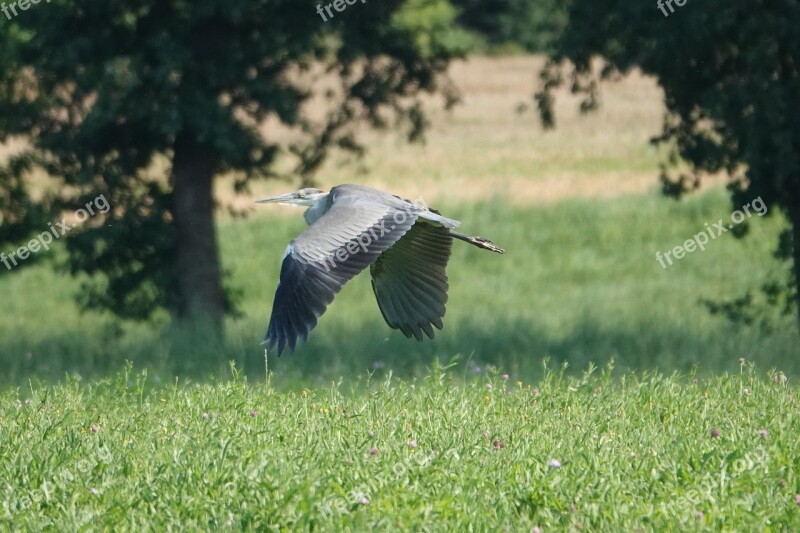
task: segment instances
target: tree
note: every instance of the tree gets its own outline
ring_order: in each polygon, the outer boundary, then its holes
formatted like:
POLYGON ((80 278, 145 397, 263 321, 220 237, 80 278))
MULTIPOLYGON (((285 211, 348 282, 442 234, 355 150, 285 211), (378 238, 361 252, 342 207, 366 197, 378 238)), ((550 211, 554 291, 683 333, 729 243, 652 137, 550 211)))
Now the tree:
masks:
POLYGON ((341 5, 322 19, 312 4, 288 0, 139 0, 131 3, 90 0, 76 4, 58 1, 33 4, 4 24, 17 45, 0 63, 0 142, 14 135, 26 136, 31 148, 12 158, 0 174, 0 210, 23 230, 36 225, 25 217, 32 206, 53 216, 104 193, 112 208, 105 220, 66 238, 71 271, 92 274, 83 304, 110 309, 122 317, 146 318, 160 305, 181 318, 204 318, 217 325, 232 304, 224 288, 214 225, 213 182, 221 172, 236 171, 236 192, 245 192, 252 180, 274 176, 273 163, 284 147, 258 130, 268 116, 295 130, 300 140, 288 148, 297 159, 297 173, 306 179, 333 147, 359 150, 352 126, 360 121, 383 127, 393 118, 410 125, 409 136, 418 138, 426 123, 417 97, 423 92, 443 93, 451 104, 455 96, 445 74, 449 60, 460 53, 459 36, 452 24, 455 13, 446 0, 391 0, 341 5), (38 166, 55 180, 49 197, 32 202, 23 177, 38 166), (316 119, 303 112, 303 104, 316 96, 327 100, 325 117, 316 119), (325 93, 313 82, 326 76, 339 84, 325 93), (170 180, 155 169, 166 160, 170 180), (416 14, 427 13, 423 23, 416 14))
MULTIPOLYGON (((45 210, 31 199, 28 185, 23 178, 21 170, 25 165, 25 158, 19 157, 5 168, 0 168, 0 244, 13 244, 21 241, 36 227, 43 227, 47 220, 45 210)), ((16 27, 9 30, 0 32, 0 101, 9 99, 10 75, 20 67, 17 62, 18 52, 21 43, 21 35, 16 27)), ((0 132, 4 131, 8 117, 0 112, 0 132)), ((7 268, 0 268, 0 275, 7 273, 7 268)))
POLYGON ((511 44, 526 51, 539 52, 551 52, 554 41, 564 32, 567 21, 567 4, 558 0, 496 0, 489 2, 482 0, 453 0, 454 5, 461 10, 458 20, 462 25, 483 35, 490 45, 505 47, 511 44))
POLYGON ((667 110, 662 133, 654 140, 674 148, 672 160, 683 159, 691 164, 693 175, 679 175, 666 167, 662 175, 665 192, 677 196, 699 186, 702 173, 728 172, 733 206, 737 209, 759 196, 771 208, 780 208, 791 226, 790 251, 793 261, 794 299, 800 299, 800 162, 800 24, 800 1, 782 0, 679 2, 664 0, 657 3, 575 0, 570 4, 568 29, 556 43, 556 49, 542 73, 543 90, 536 95, 544 125, 553 125, 552 90, 569 78, 574 92, 584 94, 583 109, 588 110, 597 106, 598 82, 637 68, 656 77, 664 91, 667 110), (593 58, 600 56, 602 68, 593 70, 593 58))

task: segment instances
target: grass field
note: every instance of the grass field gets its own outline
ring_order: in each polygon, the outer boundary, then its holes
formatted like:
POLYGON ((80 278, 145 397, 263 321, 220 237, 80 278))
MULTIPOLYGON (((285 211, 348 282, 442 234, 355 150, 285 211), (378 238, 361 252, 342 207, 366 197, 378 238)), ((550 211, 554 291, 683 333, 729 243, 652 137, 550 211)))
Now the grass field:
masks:
POLYGON ((441 531, 640 531, 661 530, 796 531, 800 523, 800 420, 797 416, 797 387, 785 384, 781 375, 770 378, 744 364, 740 372, 706 380, 645 373, 614 378, 609 371, 572 378, 551 370, 534 386, 491 373, 467 385, 436 368, 421 380, 364 379, 283 394, 265 385, 249 386, 239 377, 204 385, 177 384, 150 389, 141 374, 129 373, 87 384, 74 381, 57 387, 4 393, 0 398, 4 448, 0 479, 0 528, 67 531, 186 531, 412 530, 441 531))
POLYGON ((733 324, 709 313, 701 301, 733 298, 784 273, 771 257, 784 223, 779 213, 750 217, 746 239, 723 235, 664 270, 655 258, 732 213, 720 177, 711 177, 703 191, 677 203, 657 192, 657 166, 663 154, 648 147, 646 139, 659 132, 660 94, 652 81, 635 75, 605 89, 601 113, 581 119, 570 96, 561 94, 558 130, 542 132, 530 107, 538 58, 474 59, 454 66, 452 75, 464 93, 464 104, 448 114, 431 105, 433 125, 426 145, 405 145, 398 133, 365 133, 366 158, 332 157, 319 177, 322 186, 357 181, 419 199, 462 221, 464 231, 490 238, 508 250, 502 257, 456 243, 449 268, 450 294, 444 328, 432 342, 410 341, 383 323, 366 274, 348 284, 295 355, 270 359, 267 383, 262 340, 286 242, 304 228, 300 210, 252 206, 253 198, 294 188, 294 183, 269 183, 238 199, 229 194, 230 177, 221 179, 216 193, 222 205, 248 208, 252 216, 243 220, 220 213, 219 236, 223 262, 241 314, 228 320, 225 340, 209 339, 202 330, 176 328, 164 314, 147 323, 122 323, 106 313, 81 313, 74 301, 83 283, 58 269, 65 251, 59 246, 26 267, 0 274, 0 438, 0 530, 167 530, 507 530, 761 530, 800 530, 797 377, 800 339, 791 318, 771 317, 769 327, 733 324))
MULTIPOLYGON (((445 362, 458 353, 475 369, 494 364, 525 380, 540 378, 540 362, 545 356, 580 371, 591 362, 601 365, 613 357, 623 369, 697 370, 702 376, 733 369, 742 354, 766 369, 778 368, 794 376, 800 368, 796 350, 798 339, 787 320, 784 330, 762 331, 759 326, 732 325, 708 312, 699 300, 724 298, 758 286, 768 272, 775 269, 770 256, 782 224, 777 216, 750 219, 751 235, 740 241, 726 234, 710 242, 705 252, 693 252, 664 271, 654 257, 657 250, 668 250, 704 228, 704 224, 728 216, 729 207, 722 191, 713 191, 677 204, 654 194, 601 200, 576 200, 538 206, 510 206, 500 201, 483 204, 445 206, 445 213, 464 219, 467 230, 486 235, 509 250, 503 257, 456 244, 449 271, 451 288, 444 328, 433 342, 411 341, 384 325, 366 275, 357 278, 342 291, 305 344, 294 355, 271 360, 277 387, 300 387, 378 368, 406 377, 420 375, 435 357, 445 362)), ((97 313, 79 314, 72 299, 81 284, 54 272, 46 262, 0 278, 0 289, 11 305, 0 310, 0 359, 6 384, 26 383, 28 379, 52 381, 74 372, 87 378, 119 371, 127 360, 151 369, 151 379, 169 382, 176 376, 204 377, 224 374, 231 359, 250 377, 263 377, 264 359, 259 343, 265 330, 282 252, 291 236, 302 229, 303 220, 299 217, 263 217, 247 221, 224 222, 221 228, 223 254, 233 287, 241 293, 241 318, 229 321, 228 337, 222 345, 204 339, 202 331, 179 331, 159 324, 120 324, 111 317, 97 313)))

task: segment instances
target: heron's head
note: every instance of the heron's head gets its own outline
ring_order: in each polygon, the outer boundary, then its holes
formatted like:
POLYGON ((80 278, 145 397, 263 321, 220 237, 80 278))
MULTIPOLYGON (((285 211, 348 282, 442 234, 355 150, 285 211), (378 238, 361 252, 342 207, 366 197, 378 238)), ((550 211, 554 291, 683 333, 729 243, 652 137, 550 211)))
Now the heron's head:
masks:
POLYGON ((311 207, 315 205, 327 196, 330 193, 314 188, 304 188, 295 192, 256 200, 257 203, 278 203, 282 205, 303 206, 311 207))

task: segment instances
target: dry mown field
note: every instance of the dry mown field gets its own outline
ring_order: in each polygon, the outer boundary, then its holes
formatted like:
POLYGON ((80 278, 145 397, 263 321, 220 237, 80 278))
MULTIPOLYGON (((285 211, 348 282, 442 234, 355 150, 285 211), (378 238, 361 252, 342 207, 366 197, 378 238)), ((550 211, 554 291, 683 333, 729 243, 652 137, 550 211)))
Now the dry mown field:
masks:
MULTIPOLYGON (((393 191, 411 198, 423 197, 430 203, 442 200, 467 201, 496 196, 518 204, 531 204, 577 197, 603 197, 642 193, 658 187, 657 170, 663 155, 649 145, 647 140, 660 132, 664 110, 661 91, 653 79, 635 72, 618 82, 602 86, 602 107, 594 114, 580 115, 577 100, 565 88, 557 94, 557 128, 548 132, 541 127, 533 98, 543 57, 528 56, 501 58, 473 58, 452 64, 451 75, 462 94, 462 103, 449 112, 443 110, 440 102, 431 100, 428 106, 432 126, 424 144, 408 144, 399 132, 364 132, 361 137, 369 152, 361 159, 342 154, 334 155, 317 174, 317 181, 324 187, 349 182, 358 182, 393 191)), ((293 185, 285 183, 271 183, 253 188, 256 196, 285 190, 293 185)), ((229 200, 228 187, 222 182, 219 189, 220 197, 229 200)), ((239 198, 235 203, 240 207, 247 206, 250 198, 239 198)))
MULTIPOLYGON (((452 64, 450 74, 462 95, 462 102, 450 111, 444 111, 440 98, 428 98, 427 108, 431 125, 424 143, 408 144, 400 131, 375 132, 363 127, 358 137, 368 150, 363 158, 335 152, 315 176, 321 188, 351 182, 362 183, 433 203, 443 200, 465 202, 496 196, 517 204, 552 202, 567 198, 605 197, 642 193, 657 187, 657 168, 664 155, 648 144, 648 140, 659 132, 664 111, 661 91, 653 79, 634 72, 620 81, 602 86, 602 107, 594 114, 580 115, 577 100, 564 88, 557 95, 557 129, 546 132, 540 124, 533 96, 538 87, 538 73, 545 60, 537 55, 500 58, 475 57, 452 64)), ((217 182, 217 196, 221 204, 252 210, 252 198, 293 188, 297 184, 277 181, 254 183, 251 195, 235 196, 228 176, 217 182)), ((284 129, 268 123, 262 130, 269 140, 285 143, 289 138, 284 129)), ((0 147, 0 162, 23 146, 23 141, 16 139, 0 147)), ((151 169, 152 175, 166 177, 169 165, 160 157, 151 169)), ((285 172, 293 167, 287 156, 277 166, 285 172)))

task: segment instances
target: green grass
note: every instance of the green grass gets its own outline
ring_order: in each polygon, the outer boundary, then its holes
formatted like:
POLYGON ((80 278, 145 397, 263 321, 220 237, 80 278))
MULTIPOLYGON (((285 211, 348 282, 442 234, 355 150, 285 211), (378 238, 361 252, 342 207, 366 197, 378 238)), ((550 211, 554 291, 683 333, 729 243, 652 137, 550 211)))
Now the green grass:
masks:
MULTIPOLYGON (((696 367, 701 376, 734 369, 741 354, 765 368, 779 368, 794 376, 800 368, 796 347, 799 339, 790 318, 769 333, 756 326, 735 326, 707 311, 700 300, 730 298, 758 285, 777 268, 770 256, 782 226, 781 217, 752 217, 749 237, 739 241, 727 233, 710 242, 705 252, 694 252, 664 271, 655 259, 655 252, 671 249, 718 219, 729 216, 730 207, 723 191, 717 190, 678 203, 653 195, 606 200, 572 201, 536 207, 511 207, 499 200, 473 205, 440 205, 446 214, 464 221, 464 230, 492 238, 509 251, 505 256, 486 253, 456 241, 449 269, 450 295, 444 329, 434 341, 412 342, 383 324, 365 272, 345 287, 297 354, 269 361, 279 387, 295 388, 357 374, 378 367, 402 377, 419 376, 435 358, 445 362, 458 353, 477 371, 491 363, 507 369, 515 379, 535 380, 541 377, 540 362, 545 356, 579 369, 593 362, 601 366, 613 356, 619 369, 689 370, 696 367)), ((224 222, 219 226, 223 261, 232 286, 241 292, 241 318, 229 320, 227 339, 221 343, 206 339, 202 331, 181 331, 169 326, 164 316, 150 324, 120 323, 108 315, 79 312, 72 301, 80 282, 54 272, 47 261, 0 276, 0 291, 8 304, 0 308, 0 381, 13 385, 31 380, 56 381, 73 372, 87 378, 119 372, 127 359, 167 383, 177 376, 199 378, 225 374, 229 360, 252 378, 264 375, 263 349, 259 344, 266 328, 281 256, 288 241, 305 227, 299 209, 295 217, 271 216, 224 222)), ((43 258, 56 259, 58 251, 43 258)))
POLYGON ((152 377, 128 372, 87 385, 76 380, 52 387, 6 391, 0 395, 0 436, 3 442, 0 470, 0 529, 74 531, 268 530, 433 531, 552 531, 749 530, 796 531, 800 526, 800 449, 797 386, 743 364, 739 372, 699 380, 690 375, 586 373, 576 377, 549 370, 535 387, 493 373, 463 380, 464 365, 444 371, 436 366, 422 379, 367 378, 292 392, 279 392, 267 384, 250 385, 239 376, 208 384, 153 385, 152 377))

